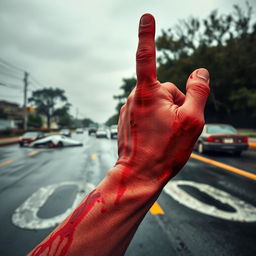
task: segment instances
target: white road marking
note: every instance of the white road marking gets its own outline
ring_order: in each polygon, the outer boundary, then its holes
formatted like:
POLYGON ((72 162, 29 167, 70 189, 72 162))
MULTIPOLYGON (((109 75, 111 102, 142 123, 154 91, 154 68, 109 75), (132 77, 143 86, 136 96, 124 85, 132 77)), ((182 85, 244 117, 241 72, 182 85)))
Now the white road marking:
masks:
POLYGON ((12 216, 12 220, 13 224, 21 228, 26 229, 32 229, 34 230, 39 229, 43 229, 53 227, 63 221, 76 207, 89 192, 94 189, 94 185, 89 183, 75 182, 62 182, 62 183, 46 186, 41 188, 31 195, 21 206, 17 208, 12 216), (50 218, 44 219, 38 217, 37 214, 40 209, 45 203, 49 197, 53 194, 56 189, 62 186, 66 186, 69 185, 74 185, 78 187, 78 191, 75 199, 71 207, 67 209, 64 213, 50 218))
POLYGON ((228 193, 221 190, 208 185, 191 181, 179 180, 177 181, 171 181, 165 186, 164 191, 174 199, 180 203, 192 209, 205 214, 215 217, 234 221, 247 222, 256 222, 256 207, 237 198, 228 193), (222 203, 230 205, 231 207, 235 209, 235 212, 230 212, 219 209, 211 205, 204 203, 193 197, 179 187, 179 185, 185 185, 190 186, 196 188, 200 191, 205 193, 222 203))

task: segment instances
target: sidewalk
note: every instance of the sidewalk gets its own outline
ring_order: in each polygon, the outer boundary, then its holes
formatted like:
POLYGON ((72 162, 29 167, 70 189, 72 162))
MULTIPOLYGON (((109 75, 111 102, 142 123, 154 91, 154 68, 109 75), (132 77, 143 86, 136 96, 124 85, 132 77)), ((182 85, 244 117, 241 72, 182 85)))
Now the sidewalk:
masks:
POLYGON ((9 138, 0 138, 0 146, 2 146, 14 144, 18 143, 19 137, 11 137, 9 138))

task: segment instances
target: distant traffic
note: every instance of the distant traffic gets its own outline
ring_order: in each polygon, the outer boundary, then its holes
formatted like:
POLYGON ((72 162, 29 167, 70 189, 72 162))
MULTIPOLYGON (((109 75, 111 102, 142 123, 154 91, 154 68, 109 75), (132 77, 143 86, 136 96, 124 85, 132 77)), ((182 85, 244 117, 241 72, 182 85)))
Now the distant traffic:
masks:
POLYGON ((41 147, 56 148, 60 148, 66 146, 82 146, 83 144, 79 141, 72 138, 72 133, 81 134, 88 133, 89 136, 95 136, 96 138, 117 139, 117 125, 113 125, 109 127, 102 125, 92 124, 87 128, 78 128, 73 131, 67 128, 63 129, 62 128, 59 132, 55 132, 50 134, 46 134, 40 131, 30 131, 23 134, 19 139, 19 143, 20 147, 28 146, 29 147, 41 147))

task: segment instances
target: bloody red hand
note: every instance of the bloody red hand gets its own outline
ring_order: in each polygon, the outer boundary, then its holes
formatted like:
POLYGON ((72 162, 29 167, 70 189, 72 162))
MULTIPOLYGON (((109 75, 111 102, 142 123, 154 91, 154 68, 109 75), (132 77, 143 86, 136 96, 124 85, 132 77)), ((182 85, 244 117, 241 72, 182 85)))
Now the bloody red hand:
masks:
POLYGON ((118 149, 119 157, 116 166, 111 169, 108 174, 92 193, 86 197, 70 216, 62 223, 41 243, 32 251, 29 255, 74 255, 100 255, 109 256, 115 255, 120 256, 124 254, 139 224, 161 191, 164 184, 181 169, 188 159, 194 144, 202 129, 204 122, 204 107, 209 91, 209 75, 207 70, 199 69, 193 72, 188 79, 186 95, 179 91, 175 85, 170 83, 160 84, 156 78, 155 46, 154 42, 155 23, 152 15, 148 14, 141 17, 139 32, 139 43, 137 53, 137 85, 128 98, 127 102, 121 109, 118 131, 118 149))
POLYGON ((139 42, 136 57, 137 85, 128 98, 127 103, 121 108, 118 129, 118 152, 119 156, 117 164, 133 167, 136 171, 134 175, 139 178, 145 180, 154 178, 166 182, 181 169, 188 159, 193 149, 194 144, 200 134, 204 124, 204 108, 209 92, 209 74, 207 70, 202 68, 196 70, 189 76, 186 87, 186 96, 172 83, 160 83, 156 77, 156 68, 155 45, 154 39, 155 33, 155 23, 154 18, 151 14, 146 14, 141 17, 139 28, 139 42))

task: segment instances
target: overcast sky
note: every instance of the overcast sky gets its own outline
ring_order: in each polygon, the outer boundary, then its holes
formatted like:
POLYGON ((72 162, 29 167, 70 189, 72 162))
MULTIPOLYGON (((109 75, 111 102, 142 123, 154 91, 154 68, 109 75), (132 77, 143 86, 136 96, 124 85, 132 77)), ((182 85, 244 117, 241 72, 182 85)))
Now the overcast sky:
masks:
MULTIPOLYGON (((89 117, 98 122, 104 122, 115 113, 116 102, 112 95, 120 93, 119 87, 123 78, 135 75, 135 53, 137 45, 137 28, 139 19, 142 14, 149 12, 155 16, 157 28, 156 35, 160 35, 162 29, 166 29, 173 26, 181 19, 185 19, 191 16, 205 18, 212 10, 217 9, 222 13, 230 13, 234 3, 244 3, 240 0, 198 0, 190 1, 180 0, 176 1, 166 0, 92 0, 0 0, 0 58, 26 70, 41 83, 46 86, 57 87, 64 89, 72 107, 71 111, 74 116, 78 109, 79 118, 89 117)), ((0 87, 0 100, 3 99, 22 104, 23 100, 23 91, 22 72, 8 70, 0 64, 0 81, 11 84, 21 89, 0 87)), ((39 87, 38 83, 30 83, 29 88, 30 92, 39 87)), ((256 12, 255 0, 248 0, 256 12)))

